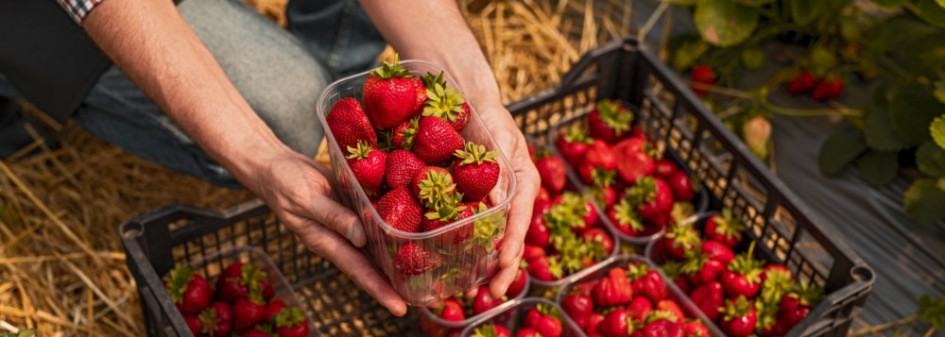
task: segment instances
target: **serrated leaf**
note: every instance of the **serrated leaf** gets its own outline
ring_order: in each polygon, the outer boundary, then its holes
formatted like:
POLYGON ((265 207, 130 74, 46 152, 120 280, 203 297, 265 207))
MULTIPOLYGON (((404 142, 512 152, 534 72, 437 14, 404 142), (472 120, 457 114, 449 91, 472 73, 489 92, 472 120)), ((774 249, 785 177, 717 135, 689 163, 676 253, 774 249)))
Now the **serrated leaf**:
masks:
POLYGON ((855 127, 849 124, 842 124, 839 128, 832 133, 822 145, 818 158, 818 163, 822 172, 827 175, 834 175, 840 172, 844 167, 855 159, 868 148, 862 132, 855 127))
POLYGON ((916 4, 916 9, 914 12, 925 21, 932 25, 945 28, 945 7, 939 5, 939 0, 918 0, 916 4))
POLYGON ((877 107, 867 112, 864 123, 864 132, 866 141, 870 148, 880 151, 897 151, 908 147, 905 141, 901 139, 893 128, 889 113, 885 108, 877 107))
POLYGON ((893 98, 889 105, 889 111, 892 124, 898 136, 910 146, 915 146, 920 144, 930 138, 929 132, 925 132, 934 118, 941 115, 945 110, 945 106, 922 89, 901 89, 893 98))
POLYGON ((932 177, 945 177, 945 149, 942 149, 932 142, 926 142, 917 149, 916 156, 916 163, 919 169, 922 173, 932 177))
POLYGON ((693 15, 696 26, 705 40, 714 45, 722 47, 728 47, 739 43, 751 36, 758 24, 759 13, 751 7, 741 5, 730 0, 700 0, 693 15))
POLYGON ((906 212, 917 221, 924 224, 930 224, 945 218, 945 207, 941 207, 945 204, 945 191, 935 179, 917 179, 905 192, 903 201, 906 212))
POLYGON ((827 1, 819 0, 793 0, 789 2, 791 14, 795 22, 796 23, 801 26, 807 26, 816 20, 825 10, 827 1))
POLYGON ((943 116, 936 117, 932 122, 929 127, 930 136, 937 145, 943 149, 945 149, 945 115, 941 115, 943 116))
POLYGON ((898 168, 898 152, 882 152, 870 151, 857 159, 856 163, 860 174, 863 180, 875 186, 879 186, 887 184, 895 178, 898 168))

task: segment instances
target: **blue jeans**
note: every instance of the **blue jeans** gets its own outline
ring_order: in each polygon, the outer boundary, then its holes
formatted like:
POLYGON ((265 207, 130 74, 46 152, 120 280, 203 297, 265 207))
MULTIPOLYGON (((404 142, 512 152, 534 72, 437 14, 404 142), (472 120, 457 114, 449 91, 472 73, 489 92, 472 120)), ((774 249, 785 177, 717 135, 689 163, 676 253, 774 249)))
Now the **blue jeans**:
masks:
MULTIPOLYGON (((213 55, 231 81, 256 112, 283 142, 296 151, 309 156, 316 154, 323 132, 316 116, 316 100, 322 89, 335 79, 369 69, 386 44, 355 0, 291 0, 287 9, 288 29, 282 29, 238 0, 184 0, 178 7, 180 13, 213 55)), ((116 67, 112 67, 99 80, 73 116, 79 125, 90 133, 135 155, 177 171, 193 175, 220 186, 239 187, 239 183, 223 168, 208 156, 164 114, 116 67)), ((15 97, 15 92, 0 76, 0 96, 15 97)))

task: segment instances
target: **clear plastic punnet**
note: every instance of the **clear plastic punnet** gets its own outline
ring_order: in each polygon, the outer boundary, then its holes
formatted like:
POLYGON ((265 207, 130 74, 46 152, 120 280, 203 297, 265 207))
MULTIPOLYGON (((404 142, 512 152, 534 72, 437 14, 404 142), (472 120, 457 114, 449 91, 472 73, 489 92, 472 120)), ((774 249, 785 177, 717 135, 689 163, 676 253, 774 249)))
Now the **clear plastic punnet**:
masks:
MULTIPOLYGON (((449 296, 485 283, 496 272, 498 257, 510 208, 510 202, 516 190, 516 180, 507 157, 497 145, 490 133, 490 129, 483 121, 470 101, 471 118, 461 134, 464 139, 485 146, 487 150, 494 150, 500 153, 496 161, 501 169, 497 184, 486 198, 490 207, 485 211, 431 231, 415 233, 398 230, 382 220, 354 176, 326 121, 326 117, 334 103, 343 98, 353 97, 362 102, 363 86, 370 72, 365 72, 335 81, 323 91, 317 103, 317 114, 326 134, 326 138, 334 175, 333 190, 342 203, 359 215, 367 236, 366 251, 377 267, 385 274, 394 288, 409 305, 423 306, 432 305, 449 296), (394 257, 400 248, 407 244, 418 245, 438 256, 442 262, 439 267, 419 275, 408 276, 400 273, 394 268, 394 257)), ((399 63, 414 75, 444 72, 447 86, 463 92, 450 75, 439 66, 425 61, 407 60, 399 63)))
POLYGON ((562 332, 561 337, 586 337, 579 327, 568 317, 558 304, 543 298, 528 297, 520 300, 515 300, 501 310, 496 310, 492 311, 487 315, 480 318, 466 327, 459 336, 464 337, 470 337, 474 335, 477 329, 485 325, 491 324, 503 326, 514 336, 517 331, 522 328, 524 318, 529 311, 541 305, 550 308, 558 313, 562 324, 562 332))

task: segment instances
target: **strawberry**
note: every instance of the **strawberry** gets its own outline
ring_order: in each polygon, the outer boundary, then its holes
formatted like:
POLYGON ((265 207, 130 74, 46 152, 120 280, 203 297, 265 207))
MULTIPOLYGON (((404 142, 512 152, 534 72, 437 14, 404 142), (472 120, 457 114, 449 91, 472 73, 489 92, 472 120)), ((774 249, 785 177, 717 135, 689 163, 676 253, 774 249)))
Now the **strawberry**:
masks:
POLYGON ((430 116, 425 116, 420 119, 412 147, 412 152, 429 165, 433 165, 441 163, 453 158, 454 153, 458 150, 462 150, 464 146, 464 142, 462 136, 453 129, 451 125, 442 119, 430 116))
POLYGON ((709 337, 710 333, 708 329, 701 321, 693 319, 687 321, 683 324, 683 328, 684 336, 689 337, 709 337))
POLYGON ((545 281, 553 281, 561 278, 563 274, 562 268, 556 257, 540 257, 528 263, 527 270, 530 276, 538 280, 545 281))
POLYGON ((811 98, 817 101, 825 101, 839 97, 843 93, 844 85, 840 77, 836 75, 828 75, 818 81, 815 85, 811 94, 811 98))
POLYGON ((617 172, 624 181, 633 184, 643 177, 651 175, 655 170, 655 165, 653 159, 648 153, 640 151, 625 153, 622 153, 621 161, 618 161, 616 166, 617 172))
POLYGON ((588 294, 575 293, 564 298, 561 302, 561 307, 578 326, 585 327, 588 319, 593 312, 594 306, 594 302, 588 294))
POLYGON ((679 171, 675 163, 668 159, 665 158, 654 161, 654 170, 653 174, 657 175, 657 176, 662 178, 667 179, 679 171))
POLYGON ((447 203, 450 196, 456 193, 456 185, 453 180, 453 178, 449 171, 443 168, 434 166, 429 166, 422 169, 415 175, 411 184, 412 191, 422 205, 429 209, 438 208, 447 203))
POLYGON ((698 253, 694 251, 686 259, 682 266, 681 270, 691 285, 695 287, 714 281, 718 281, 719 277, 726 269, 726 265, 717 260, 710 258, 704 254, 698 253))
POLYGON ((197 317, 201 326, 200 333, 194 335, 221 336, 227 336, 231 333, 233 326, 232 310, 230 304, 220 301, 216 301, 200 313, 197 317))
POLYGON ((420 315, 418 326, 421 333, 428 337, 445 337, 452 330, 447 327, 439 325, 439 324, 431 319, 426 315, 420 315))
POLYGON ((608 175, 607 171, 612 171, 617 168, 618 163, 615 154, 608 143, 600 139, 595 139, 591 146, 580 161, 576 168, 580 178, 587 184, 593 184, 595 181, 595 175, 608 175))
MULTIPOLYGON (((421 231, 425 232, 432 231, 445 226, 459 220, 473 216, 479 208, 479 205, 471 204, 467 205, 459 202, 460 194, 452 194, 445 197, 440 204, 426 212, 421 220, 421 231)), ((455 233, 452 243, 458 243, 468 240, 473 234, 474 226, 464 226, 455 233)))
MULTIPOLYGON (((546 257, 545 250, 543 247, 532 245, 526 242, 523 254, 523 259, 528 263, 539 258, 546 257)), ((547 228, 545 231, 547 232, 547 228)))
POLYGON ((469 201, 479 201, 485 198, 497 183, 499 176, 500 169, 496 159, 499 153, 495 151, 486 151, 485 147, 471 142, 466 143, 465 151, 457 151, 454 155, 458 158, 454 163, 451 170, 456 183, 456 187, 463 195, 464 200, 469 201))
POLYGON ((267 316, 266 320, 268 321, 273 319, 275 315, 285 308, 286 308, 286 304, 280 299, 274 299, 267 304, 266 308, 267 312, 267 316))
POLYGON ((471 337, 511 337, 509 331, 504 327, 500 325, 491 324, 487 324, 479 327, 475 328, 474 332, 471 337))
POLYGON ((393 189, 410 186, 413 180, 422 169, 426 167, 426 164, 412 153, 405 150, 394 150, 387 155, 385 171, 385 179, 388 186, 393 189))
POLYGON ((760 277, 762 282, 765 282, 769 276, 769 273, 773 274, 776 273, 785 273, 790 280, 793 280, 793 276, 787 266, 783 264, 777 263, 768 263, 763 269, 760 277))
POLYGON ((580 234, 592 228, 597 224, 598 218, 598 214, 592 200, 586 197, 582 197, 583 210, 578 213, 582 214, 583 226, 572 226, 571 228, 575 233, 580 234))
POLYGON ((783 323, 785 332, 791 329, 808 315, 813 307, 820 303, 823 297, 823 289, 809 283, 800 283, 795 289, 782 297, 780 305, 780 310, 779 314, 783 323))
POLYGON ((524 329, 520 329, 516 334, 515 337, 543 337, 539 334, 537 330, 532 328, 522 328, 524 329))
POLYGON ((736 300, 726 300, 725 307, 720 311, 723 315, 719 325, 722 330, 730 337, 746 337, 751 335, 755 328, 757 321, 756 312, 752 303, 748 299, 743 296, 739 296, 736 300))
POLYGON ((772 131, 771 124, 768 119, 762 116, 754 116, 746 120, 742 125, 742 137, 745 143, 752 152, 761 159, 767 158, 768 151, 768 147, 772 131))
POLYGON ((346 157, 346 161, 356 179, 369 197, 377 197, 379 193, 384 180, 386 165, 387 153, 372 147, 364 141, 359 141, 356 147, 347 147, 348 154, 346 157))
POLYGON ((451 88, 447 88, 445 84, 437 83, 431 83, 434 85, 426 87, 426 95, 428 98, 423 109, 422 115, 440 118, 450 124, 456 132, 461 132, 464 128, 470 116, 469 106, 465 101, 462 94, 451 88))
POLYGON ((274 332, 280 337, 305 337, 309 335, 309 325, 307 320, 299 308, 288 308, 283 310, 274 317, 274 332))
POLYGON ((420 114, 422 110, 422 105, 427 99, 424 85, 419 78, 412 76, 407 69, 403 68, 399 65, 398 55, 395 55, 392 63, 385 62, 382 66, 371 71, 363 86, 363 98, 366 114, 375 129, 389 129, 420 114))
POLYGON ((535 165, 538 171, 541 181, 542 186, 546 188, 549 192, 557 194, 563 190, 565 186, 567 177, 564 162, 558 157, 547 155, 539 158, 535 165))
POLYGON ((597 312, 592 312, 588 317, 584 330, 589 336, 598 334, 600 324, 606 317, 602 314, 597 312))
POLYGON ((638 180, 636 185, 629 189, 625 198, 628 198, 632 204, 637 205, 637 214, 644 220, 661 228, 668 222, 668 215, 673 207, 673 199, 672 192, 667 184, 662 179, 651 176, 647 176, 638 180))
POLYGON ((607 276, 601 279, 599 283, 592 289, 592 295, 595 304, 599 307, 607 307, 629 303, 632 299, 634 295, 634 289, 624 270, 620 268, 614 268, 609 270, 607 276))
POLYGON ((415 233, 421 231, 421 207, 419 203, 407 188, 402 187, 393 189, 380 198, 377 204, 377 211, 380 218, 394 228, 406 232, 415 233))
POLYGON ((645 263, 641 263, 628 266, 628 274, 633 290, 634 296, 643 296, 649 299, 651 302, 656 303, 666 298, 666 288, 663 279, 657 271, 650 268, 645 263))
POLYGON ((794 78, 788 85, 788 91, 792 94, 796 95, 805 93, 809 91, 814 88, 815 84, 815 79, 813 75, 810 71, 805 69, 798 73, 794 78))
POLYGON ((683 337, 684 334, 682 326, 676 323, 682 320, 667 312, 654 311, 647 319, 642 331, 642 335, 645 337, 683 337))
POLYGON ((497 299, 492 297, 490 294, 489 288, 486 286, 480 286, 476 296, 473 299, 472 304, 473 314, 479 314, 485 312, 496 307, 504 302, 501 298, 497 299))
POLYGON ((390 145, 395 148, 405 150, 409 150, 412 148, 418 127, 419 121, 419 116, 403 122, 397 125, 392 131, 390 137, 390 145))
MULTIPOLYGON (((776 267, 770 269, 766 267, 761 274, 761 280, 760 301, 767 303, 778 304, 784 296, 794 290, 795 285, 793 275, 786 269, 781 269, 776 267)), ((784 266, 777 264, 771 264, 778 266, 784 266)))
POLYGON ((464 314, 464 309, 461 303, 457 300, 453 298, 449 298, 444 300, 440 306, 434 310, 438 317, 446 321, 464 321, 466 318, 464 314))
POLYGON ((644 322, 650 315, 654 308, 652 302, 644 296, 636 296, 630 303, 627 307, 628 314, 634 321, 639 322, 644 322))
POLYGON ((695 305, 707 316, 710 321, 716 321, 716 318, 719 316, 720 310, 724 303, 724 299, 722 286, 720 282, 715 281, 700 286, 693 290, 689 295, 690 298, 695 305))
POLYGON ((394 266, 396 270, 405 275, 409 276, 420 275, 440 267, 443 262, 443 257, 415 242, 408 242, 400 247, 394 257, 394 266))
POLYGON ((601 244, 605 252, 612 252, 614 247, 614 243, 613 239, 607 231, 599 227, 594 227, 583 232, 582 237, 585 242, 597 242, 601 244))
POLYGON ((525 314, 524 327, 534 329, 541 337, 560 337, 563 331, 562 323, 560 320, 560 313, 553 307, 549 307, 539 304, 525 314))
POLYGON ((634 328, 632 323, 633 323, 627 310, 619 306, 618 308, 606 314, 597 327, 597 331, 604 337, 622 337, 629 336, 632 332, 634 328))
MULTIPOLYGON (((691 73, 691 82, 708 85, 714 85, 716 82, 716 75, 714 70, 711 66, 705 65, 699 65, 694 67, 691 73)), ((701 97, 706 95, 707 92, 706 89, 698 88, 695 86, 690 87, 696 95, 701 97)))
POLYGON ((533 216, 532 220, 526 233, 525 239, 525 243, 543 249, 549 246, 550 242, 550 232, 546 224, 543 213, 542 215, 533 216))
POLYGON ((257 302, 261 303, 270 299, 274 296, 274 291, 264 272, 254 265, 240 262, 236 262, 227 266, 218 277, 216 283, 216 297, 234 305, 238 299, 249 297, 257 302))
POLYGON ((680 170, 671 175, 666 181, 670 188, 671 189, 674 200, 683 201, 691 201, 694 197, 695 190, 690 177, 685 171, 680 170))
POLYGON ((661 264, 660 267, 665 275, 683 292, 688 294, 691 287, 686 277, 682 272, 682 265, 680 262, 673 260, 669 260, 661 264))
POLYGON ((608 217, 612 224, 622 233, 633 236, 638 236, 642 234, 645 228, 633 205, 625 198, 624 198, 608 211, 608 217))
POLYGON ((372 147, 377 147, 378 140, 371 123, 357 99, 348 97, 341 99, 334 104, 325 119, 339 148, 343 151, 349 147, 356 147, 359 141, 365 142, 372 147))
POLYGON ((633 113, 626 109, 621 102, 614 100, 600 100, 595 108, 588 116, 589 133, 607 142, 613 143, 627 136, 634 118, 633 113))
POLYGON ((187 325, 189 330, 191 331, 194 336, 202 336, 203 327, 202 323, 199 318, 195 315, 184 315, 183 317, 186 325, 187 325))
POLYGON ((686 256, 686 251, 695 251, 700 248, 702 243, 697 231, 692 226, 673 226, 660 240, 663 249, 670 258, 678 260, 684 260, 686 256))
POLYGON ((760 300, 755 300, 754 305, 757 319, 756 320, 755 332, 760 336, 774 336, 778 335, 777 330, 779 326, 778 316, 777 314, 779 309, 777 305, 772 305, 760 300))
POLYGON ((274 337, 271 333, 271 328, 267 326, 258 326, 244 333, 243 333, 242 337, 274 337))
POLYGON ((662 315, 666 318, 672 318, 673 321, 680 321, 686 317, 683 311, 679 305, 675 300, 669 299, 664 299, 657 302, 654 307, 654 312, 660 312, 667 313, 662 315))
POLYGON ((165 286, 170 297, 179 311, 184 315, 196 315, 205 309, 210 303, 213 291, 210 287, 209 283, 201 276, 195 273, 188 267, 178 264, 163 280, 165 286))
POLYGON ((241 333, 246 331, 258 324, 265 322, 268 315, 267 308, 259 298, 254 299, 246 298, 241 298, 237 300, 232 309, 235 326, 234 326, 236 333, 241 333))
POLYGON ((753 253, 755 246, 755 242, 753 241, 746 252, 737 255, 722 273, 720 277, 726 295, 731 298, 735 298, 741 296, 751 299, 757 294, 760 289, 760 281, 761 267, 764 262, 753 258, 753 253))
POLYGON ((514 298, 521 294, 527 284, 527 278, 525 270, 521 268, 517 270, 516 275, 512 282, 509 286, 506 291, 506 296, 510 298, 514 298))
POLYGON ((590 193, 596 202, 604 209, 608 209, 615 205, 617 200, 617 194, 615 189, 611 186, 605 185, 603 186, 597 185, 590 187, 590 193))
POLYGON ((702 243, 701 253, 706 257, 717 261, 721 263, 721 265, 726 266, 735 258, 735 255, 729 247, 716 241, 711 240, 707 240, 702 243))
POLYGON ((743 224, 739 219, 734 217, 730 209, 722 209, 721 216, 717 214, 712 215, 707 221, 704 230, 704 234, 707 239, 719 242, 733 249, 741 240, 745 229, 743 224))
POLYGON ((558 136, 555 141, 555 146, 565 159, 573 166, 575 166, 588 150, 593 142, 593 139, 587 136, 586 132, 580 128, 571 128, 565 133, 558 136))

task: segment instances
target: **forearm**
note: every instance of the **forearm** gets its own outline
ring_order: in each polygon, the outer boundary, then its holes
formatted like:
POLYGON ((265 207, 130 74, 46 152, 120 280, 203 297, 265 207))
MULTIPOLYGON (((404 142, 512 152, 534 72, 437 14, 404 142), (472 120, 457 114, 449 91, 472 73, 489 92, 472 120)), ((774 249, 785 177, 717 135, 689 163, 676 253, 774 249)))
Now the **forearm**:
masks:
POLYGON ((466 24, 454 0, 400 0, 396 1, 384 0, 360 0, 365 10, 384 37, 402 55, 402 59, 422 59, 438 63, 444 66, 459 83, 467 97, 477 104, 501 103, 499 92, 493 73, 474 36, 466 24))
POLYGON ((128 77, 151 98, 158 107, 172 118, 178 126, 212 157, 229 170, 237 179, 246 184, 251 173, 266 162, 263 154, 274 154, 288 149, 279 141, 268 127, 255 113, 230 82, 218 64, 179 14, 170 0, 108 0, 99 5, 82 23, 89 35, 128 77))

